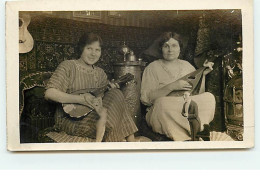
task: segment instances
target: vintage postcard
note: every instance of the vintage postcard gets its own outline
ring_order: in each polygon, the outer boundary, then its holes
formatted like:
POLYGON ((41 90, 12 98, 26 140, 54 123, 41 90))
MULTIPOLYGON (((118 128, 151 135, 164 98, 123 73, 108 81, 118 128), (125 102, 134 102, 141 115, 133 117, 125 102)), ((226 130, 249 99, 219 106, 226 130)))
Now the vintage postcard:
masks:
POLYGON ((216 1, 206 0, 158 1, 154 0, 136 1, 86 1, 76 0, 72 1, 57 0, 53 1, 23 1, 6 3, 6 50, 7 94, 7 149, 11 151, 90 150, 205 149, 254 148, 254 96, 253 89, 254 83, 253 60, 253 0, 222 0, 216 1))

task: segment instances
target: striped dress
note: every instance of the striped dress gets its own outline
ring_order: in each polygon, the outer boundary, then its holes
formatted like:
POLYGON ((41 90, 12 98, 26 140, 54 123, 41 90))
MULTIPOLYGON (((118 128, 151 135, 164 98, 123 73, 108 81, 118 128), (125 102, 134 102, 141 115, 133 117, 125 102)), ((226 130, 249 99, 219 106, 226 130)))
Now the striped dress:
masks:
MULTIPOLYGON (((85 89, 91 91, 94 89, 102 87, 108 84, 107 76, 104 71, 100 68, 95 66, 91 70, 87 69, 76 60, 66 60, 61 63, 57 68, 53 75, 50 79, 48 83, 46 88, 54 88, 67 93, 72 93, 76 91, 85 89)), ((103 105, 108 111, 105 135, 104 136, 103 141, 110 142, 117 142, 122 141, 128 136, 135 133, 138 130, 134 122, 129 113, 123 94, 119 89, 113 89, 108 91, 103 98, 103 105)), ((55 129, 60 130, 59 134, 51 132, 47 135, 57 142, 66 142, 60 138, 68 138, 68 141, 74 141, 75 137, 81 139, 87 139, 81 141, 94 141, 96 134, 96 123, 99 118, 98 114, 94 111, 81 120, 75 120, 67 115, 63 110, 61 104, 57 108, 55 115, 55 129)))

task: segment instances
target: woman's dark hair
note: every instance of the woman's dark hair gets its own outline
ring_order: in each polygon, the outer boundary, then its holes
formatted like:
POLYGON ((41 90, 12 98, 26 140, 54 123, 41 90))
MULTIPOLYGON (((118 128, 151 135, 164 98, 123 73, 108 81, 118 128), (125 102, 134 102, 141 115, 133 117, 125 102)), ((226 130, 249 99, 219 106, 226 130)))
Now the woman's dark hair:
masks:
POLYGON ((79 59, 81 55, 85 46, 97 41, 98 41, 101 47, 103 46, 103 42, 100 36, 94 33, 90 32, 91 33, 84 33, 80 38, 78 42, 77 49, 78 57, 79 59))
POLYGON ((169 41, 170 38, 172 38, 178 41, 181 51, 182 51, 182 46, 183 46, 180 35, 175 32, 165 32, 160 36, 159 41, 159 53, 162 54, 162 48, 165 42, 169 41))

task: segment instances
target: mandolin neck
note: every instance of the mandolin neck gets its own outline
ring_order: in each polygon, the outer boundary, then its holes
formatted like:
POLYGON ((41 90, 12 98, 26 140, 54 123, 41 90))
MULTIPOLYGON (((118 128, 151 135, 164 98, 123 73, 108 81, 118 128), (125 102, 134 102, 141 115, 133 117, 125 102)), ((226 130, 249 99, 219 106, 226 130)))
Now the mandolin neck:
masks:
POLYGON ((100 88, 90 89, 91 88, 79 90, 72 93, 70 94, 78 95, 82 94, 89 93, 96 97, 100 95, 101 94, 102 94, 108 89, 109 85, 109 84, 105 86, 100 88))
MULTIPOLYGON (((99 88, 91 89, 90 88, 76 91, 70 94, 80 94, 89 93, 96 97, 100 96, 102 94, 107 91, 107 90, 112 87, 111 86, 109 82, 108 84, 104 86, 99 88)), ((116 79, 113 83, 120 87, 122 85, 134 79, 134 76, 132 74, 128 73, 122 76, 117 80, 116 79)))
POLYGON ((100 96, 102 94, 108 89, 109 85, 109 84, 105 86, 94 90, 89 93, 96 97, 100 96))

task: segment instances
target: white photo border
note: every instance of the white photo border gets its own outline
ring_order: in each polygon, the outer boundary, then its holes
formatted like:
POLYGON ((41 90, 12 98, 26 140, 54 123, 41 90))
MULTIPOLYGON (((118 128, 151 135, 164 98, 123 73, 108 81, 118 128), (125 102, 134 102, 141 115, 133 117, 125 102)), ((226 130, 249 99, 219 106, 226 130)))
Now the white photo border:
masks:
POLYGON ((220 0, 216 1, 208 0, 177 0, 173 1, 169 0, 160 1, 156 0, 130 1, 125 0, 93 1, 74 0, 73 2, 64 0, 57 0, 55 1, 29 1, 7 2, 6 5, 6 65, 7 117, 7 149, 11 151, 26 151, 71 150, 121 150, 166 149, 219 149, 250 148, 254 147, 254 71, 253 26, 253 0, 220 0), (244 96, 243 100, 244 116, 244 141, 216 141, 182 142, 172 141, 174 142, 147 142, 135 143, 119 142, 97 143, 45 143, 21 144, 19 134, 19 63, 18 38, 18 11, 76 11, 85 10, 93 10, 97 11, 102 10, 187 10, 220 9, 241 9, 242 13, 243 51, 243 92, 244 96))

